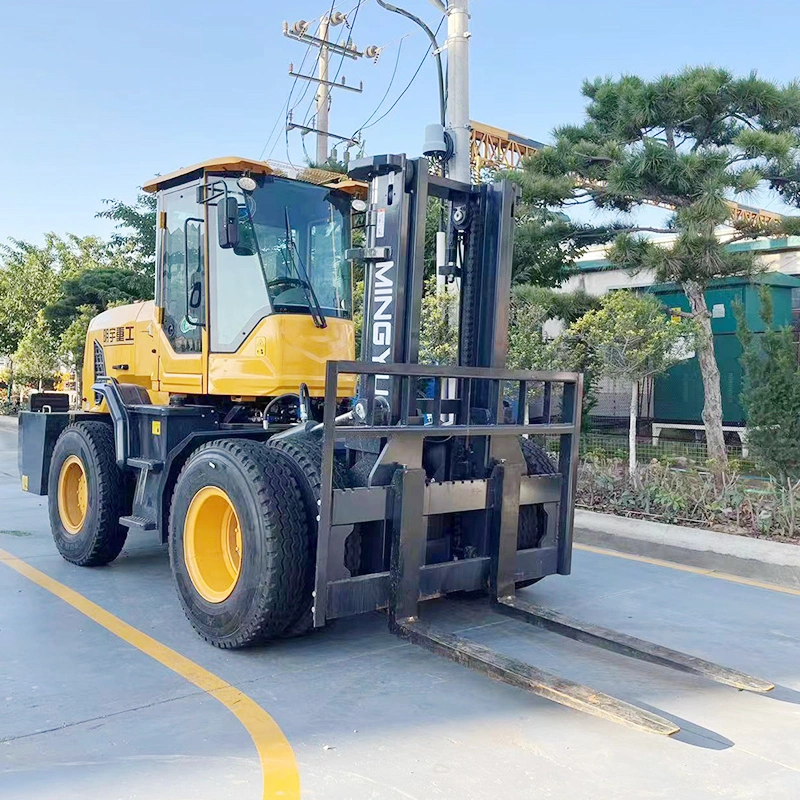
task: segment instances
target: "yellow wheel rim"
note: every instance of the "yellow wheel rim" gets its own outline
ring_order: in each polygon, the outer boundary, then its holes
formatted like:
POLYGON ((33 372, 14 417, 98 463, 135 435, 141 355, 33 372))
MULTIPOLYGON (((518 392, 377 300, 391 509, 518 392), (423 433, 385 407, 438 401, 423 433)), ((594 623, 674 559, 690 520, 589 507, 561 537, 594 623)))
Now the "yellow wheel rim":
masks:
POLYGON ((71 455, 64 462, 61 468, 58 481, 58 507, 60 520, 67 533, 74 535, 80 533, 85 523, 88 511, 88 486, 85 466, 78 455, 71 455))
POLYGON ((241 572, 242 538, 240 523, 234 505, 225 491, 217 487, 207 486, 197 492, 190 503, 184 526, 184 556, 190 578, 197 592, 209 603, 221 603, 231 595, 238 581, 241 572))

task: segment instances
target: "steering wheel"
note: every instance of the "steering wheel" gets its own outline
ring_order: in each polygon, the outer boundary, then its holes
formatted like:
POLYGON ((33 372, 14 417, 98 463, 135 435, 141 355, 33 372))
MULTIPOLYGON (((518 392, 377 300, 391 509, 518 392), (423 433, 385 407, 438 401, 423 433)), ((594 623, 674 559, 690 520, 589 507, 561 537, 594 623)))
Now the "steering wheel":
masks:
POLYGON ((284 276, 268 281, 267 285, 269 289, 278 289, 278 294, 294 287, 301 287, 305 286, 305 282, 302 280, 297 278, 286 276, 284 276))

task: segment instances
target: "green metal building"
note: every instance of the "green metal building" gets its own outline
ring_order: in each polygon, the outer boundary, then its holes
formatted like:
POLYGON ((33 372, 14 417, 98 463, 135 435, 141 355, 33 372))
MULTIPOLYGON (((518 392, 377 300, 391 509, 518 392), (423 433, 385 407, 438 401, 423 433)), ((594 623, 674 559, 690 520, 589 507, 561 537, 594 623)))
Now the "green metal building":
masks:
MULTIPOLYGON (((710 312, 715 352, 720 372, 724 425, 743 426, 746 420, 740 397, 742 390, 741 344, 736 333, 736 321, 733 308, 737 301, 742 304, 749 329, 757 335, 763 332, 765 327, 760 315, 760 286, 768 287, 772 298, 774 322, 778 327, 793 323, 793 289, 797 300, 800 295, 800 278, 780 273, 770 272, 751 278, 727 278, 714 281, 706 292, 706 300, 710 312)), ((687 424, 701 424, 704 393, 698 361, 695 357, 675 365, 666 373, 655 380, 653 402, 653 421, 687 424)), ((689 302, 677 284, 659 284, 647 289, 668 307, 689 311, 689 302)))

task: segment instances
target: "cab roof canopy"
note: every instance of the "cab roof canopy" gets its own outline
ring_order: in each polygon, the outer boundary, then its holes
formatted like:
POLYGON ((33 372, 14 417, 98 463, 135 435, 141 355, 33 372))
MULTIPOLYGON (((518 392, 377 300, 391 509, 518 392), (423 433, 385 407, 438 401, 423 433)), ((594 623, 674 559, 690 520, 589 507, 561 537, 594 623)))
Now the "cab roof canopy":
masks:
POLYGON ((351 180, 345 175, 327 170, 310 167, 302 168, 232 156, 228 156, 208 160, 182 168, 165 175, 159 175, 146 182, 142 187, 145 192, 151 193, 198 178, 205 172, 222 172, 245 173, 264 175, 274 175, 338 189, 357 196, 366 196, 367 184, 351 180))

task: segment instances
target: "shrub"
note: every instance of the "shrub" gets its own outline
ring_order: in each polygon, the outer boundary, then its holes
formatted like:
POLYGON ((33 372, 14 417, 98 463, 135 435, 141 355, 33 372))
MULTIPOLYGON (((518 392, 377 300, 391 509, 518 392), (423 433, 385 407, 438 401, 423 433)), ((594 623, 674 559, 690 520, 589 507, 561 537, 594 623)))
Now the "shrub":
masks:
POLYGON ((638 468, 633 476, 629 474, 625 460, 586 453, 579 467, 577 501, 579 505, 597 511, 654 519, 665 522, 716 528, 740 533, 792 537, 800 537, 800 482, 756 481, 746 479, 736 472, 725 472, 720 479, 709 471, 692 466, 677 470, 668 464, 654 460, 649 464, 638 468))
POLYGON ((733 308, 737 321, 737 330, 743 349, 741 360, 744 373, 744 387, 742 398, 748 421, 748 444, 757 460, 783 484, 789 476, 800 476, 800 370, 798 366, 798 350, 790 326, 774 329, 771 300, 766 287, 761 287, 761 317, 765 324, 765 332, 756 338, 748 329, 741 306, 733 308))

